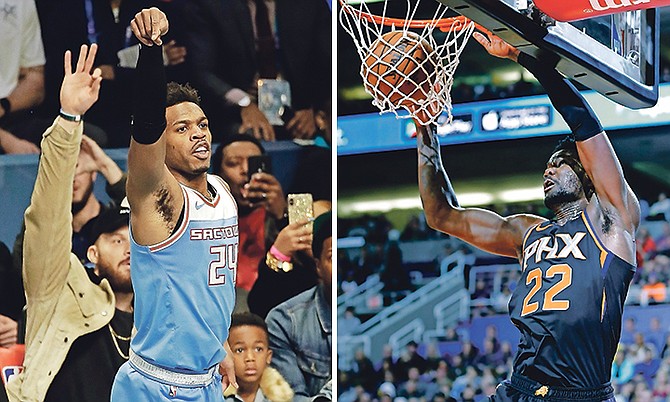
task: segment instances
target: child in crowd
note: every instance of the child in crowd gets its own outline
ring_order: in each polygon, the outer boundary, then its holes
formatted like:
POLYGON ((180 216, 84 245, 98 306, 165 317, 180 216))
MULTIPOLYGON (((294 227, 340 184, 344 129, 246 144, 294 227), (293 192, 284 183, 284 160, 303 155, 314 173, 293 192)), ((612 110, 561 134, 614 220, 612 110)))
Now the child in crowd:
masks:
POLYGON ((269 367, 272 357, 272 352, 269 348, 268 331, 265 321, 260 317, 252 313, 246 312, 245 313, 233 314, 228 341, 231 348, 235 367, 235 374, 240 388, 236 390, 231 386, 225 391, 226 401, 259 402, 287 402, 292 400, 294 394, 290 386, 278 371, 273 368, 269 367))

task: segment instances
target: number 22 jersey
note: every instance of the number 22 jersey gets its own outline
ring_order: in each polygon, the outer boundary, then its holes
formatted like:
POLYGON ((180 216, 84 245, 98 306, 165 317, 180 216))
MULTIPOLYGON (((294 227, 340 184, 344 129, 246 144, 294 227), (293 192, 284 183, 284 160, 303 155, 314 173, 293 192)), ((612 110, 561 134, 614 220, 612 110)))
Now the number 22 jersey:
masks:
POLYGON ((522 275, 509 303, 511 320, 522 333, 514 363, 515 372, 545 385, 575 388, 593 388, 608 382, 611 375, 611 366, 619 341, 624 302, 636 268, 607 250, 597 237, 588 216, 583 211, 578 218, 567 222, 562 227, 553 221, 543 222, 530 229, 525 236, 521 263, 522 275))

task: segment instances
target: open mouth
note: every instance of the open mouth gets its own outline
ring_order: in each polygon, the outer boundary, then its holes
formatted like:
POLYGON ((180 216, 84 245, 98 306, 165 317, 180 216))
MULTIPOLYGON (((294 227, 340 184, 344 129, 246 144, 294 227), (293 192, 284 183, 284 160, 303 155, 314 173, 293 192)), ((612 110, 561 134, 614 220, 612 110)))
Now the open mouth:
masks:
POLYGON ((193 155, 200 159, 206 159, 209 155, 210 150, 209 145, 205 142, 199 142, 194 148, 192 152, 193 155))
POLYGON ((546 180, 545 180, 543 185, 544 191, 545 193, 551 189, 554 185, 555 183, 552 181, 548 179, 546 180))

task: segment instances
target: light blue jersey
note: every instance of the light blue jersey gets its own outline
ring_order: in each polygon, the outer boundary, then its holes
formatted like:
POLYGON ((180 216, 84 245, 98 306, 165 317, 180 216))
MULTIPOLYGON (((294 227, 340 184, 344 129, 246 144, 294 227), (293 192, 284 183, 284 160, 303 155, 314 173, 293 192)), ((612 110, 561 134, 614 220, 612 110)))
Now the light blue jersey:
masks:
POLYGON ((237 206, 228 188, 218 176, 207 175, 208 182, 217 192, 211 203, 198 192, 182 185, 185 202, 184 216, 181 224, 168 239, 155 245, 145 246, 138 245, 131 236, 131 274, 135 295, 135 325, 137 332, 131 342, 131 347, 135 353, 153 364, 174 371, 192 373, 203 373, 223 360, 225 356, 223 345, 227 338, 231 315, 235 300, 235 286, 239 239, 238 228, 237 206))

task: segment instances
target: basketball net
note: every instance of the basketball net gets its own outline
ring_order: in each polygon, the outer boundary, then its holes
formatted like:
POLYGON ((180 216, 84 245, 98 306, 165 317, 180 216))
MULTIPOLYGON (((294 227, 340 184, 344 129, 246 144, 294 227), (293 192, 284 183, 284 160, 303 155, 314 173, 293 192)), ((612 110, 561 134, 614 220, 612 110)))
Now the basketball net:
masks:
POLYGON ((450 94, 453 82, 454 74, 459 62, 459 57, 475 28, 474 22, 463 17, 443 18, 449 8, 439 3, 433 19, 429 20, 414 20, 420 0, 415 0, 413 7, 410 0, 406 0, 406 14, 404 19, 387 17, 387 4, 388 0, 384 0, 382 16, 372 14, 364 0, 356 6, 340 0, 341 9, 339 15, 340 23, 353 39, 362 63, 360 73, 365 83, 375 82, 374 86, 366 83, 365 89, 373 98, 373 105, 380 109, 380 113, 393 112, 397 118, 412 118, 423 126, 436 122, 445 110, 448 116, 447 122, 451 121, 452 102, 450 94), (400 64, 396 59, 389 62, 389 52, 396 52, 404 56, 400 60, 410 57, 418 47, 429 52, 425 59, 411 64, 415 67, 408 71, 405 67, 402 72, 396 67, 400 64), (392 32, 400 32, 417 46, 409 46, 402 40, 392 44, 382 38, 383 33, 388 32, 389 25, 392 32), (399 78, 389 91, 388 84, 382 92, 379 87, 389 75, 399 78), (446 34, 443 43, 438 43, 432 35, 436 27, 446 34), (380 55, 372 51, 373 43, 376 47, 380 40, 389 49, 380 55), (383 65, 383 72, 379 74, 379 68, 370 67, 383 65), (398 114, 401 109, 407 110, 408 114, 398 114), (416 31, 419 36, 418 43, 415 35, 409 35, 416 31), (421 42, 430 44, 430 48, 422 46, 421 42), (377 58, 370 64, 370 57, 377 58))

